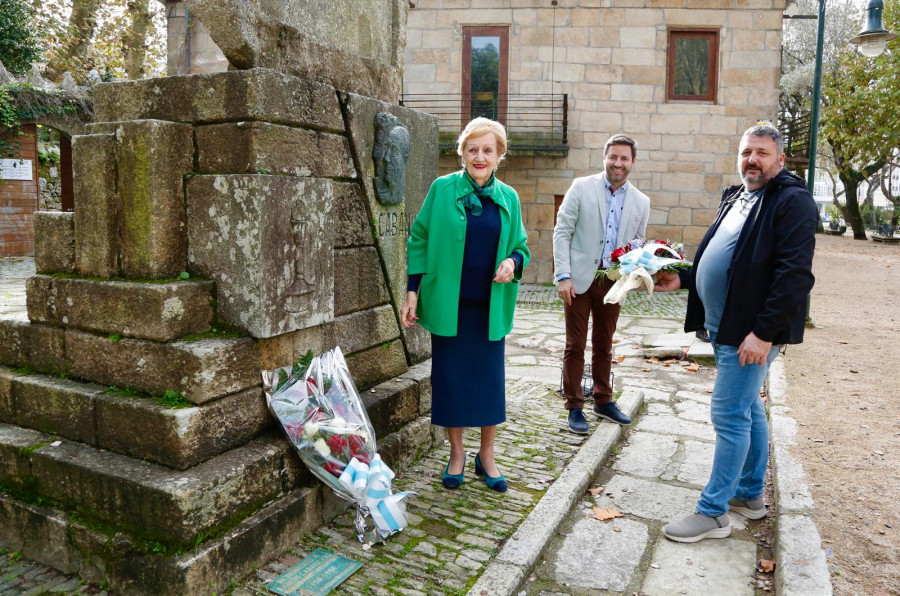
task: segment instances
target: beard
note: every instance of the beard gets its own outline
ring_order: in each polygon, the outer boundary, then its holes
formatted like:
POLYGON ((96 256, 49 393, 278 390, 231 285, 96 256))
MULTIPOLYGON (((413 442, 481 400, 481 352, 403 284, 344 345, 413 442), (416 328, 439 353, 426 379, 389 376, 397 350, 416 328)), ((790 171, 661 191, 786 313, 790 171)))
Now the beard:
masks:
POLYGON ((741 173, 741 177, 743 182, 746 187, 754 186, 758 188, 763 186, 780 171, 780 166, 776 171, 775 167, 768 171, 766 171, 757 166, 755 169, 750 167, 746 168, 741 173))

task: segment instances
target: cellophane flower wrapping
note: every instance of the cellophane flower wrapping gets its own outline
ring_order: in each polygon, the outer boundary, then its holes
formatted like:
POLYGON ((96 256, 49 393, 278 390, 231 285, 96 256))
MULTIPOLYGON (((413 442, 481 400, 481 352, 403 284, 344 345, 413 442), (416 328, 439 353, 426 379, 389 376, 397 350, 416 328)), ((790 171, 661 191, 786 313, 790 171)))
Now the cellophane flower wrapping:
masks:
POLYGON ((340 349, 336 348, 315 357, 309 352, 295 365, 262 372, 264 389, 269 409, 278 420, 285 434, 309 470, 340 497, 357 503, 357 527, 360 541, 369 543, 381 541, 405 525, 405 512, 402 501, 408 493, 392 496, 389 481, 395 476, 376 453, 375 433, 340 349), (386 499, 399 521, 388 526, 379 518, 373 521, 370 510, 384 505, 386 499), (348 474, 356 475, 356 484, 348 478, 348 474), (381 498, 374 500, 370 497, 376 491, 381 498), (360 471, 365 482, 360 483, 360 471))
POLYGON ((615 249, 610 256, 612 264, 605 269, 598 270, 597 276, 604 276, 616 282, 604 298, 604 303, 620 303, 624 301, 629 291, 643 286, 652 295, 656 275, 661 272, 675 272, 690 267, 692 263, 685 258, 682 244, 665 242, 658 240, 649 240, 635 239, 625 246, 615 249))

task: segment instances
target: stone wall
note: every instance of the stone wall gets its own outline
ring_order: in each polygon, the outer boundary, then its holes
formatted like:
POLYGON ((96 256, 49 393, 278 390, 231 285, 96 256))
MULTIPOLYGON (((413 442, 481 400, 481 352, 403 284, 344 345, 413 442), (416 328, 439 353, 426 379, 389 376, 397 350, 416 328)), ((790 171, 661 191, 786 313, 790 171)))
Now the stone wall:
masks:
POLYGON ((39 190, 40 194, 39 205, 39 211, 58 211, 61 209, 62 189, 62 184, 58 162, 41 163, 39 169, 39 190))
MULTIPOLYGON (((782 16, 785 0, 561 0, 555 8, 543 0, 419 0, 409 12, 403 92, 460 94, 463 25, 509 25, 509 93, 567 93, 569 104, 569 151, 566 157, 511 156, 497 175, 519 191, 533 259, 524 276, 527 281, 550 282, 552 273, 552 238, 556 195, 564 195, 574 177, 593 174, 603 169, 603 145, 610 135, 621 132, 636 138, 639 149, 631 180, 652 199, 648 236, 683 242, 691 253, 712 221, 722 188, 737 181, 736 154, 741 132, 761 119, 775 121, 781 60, 782 16), (672 26, 716 29, 720 33, 717 103, 665 101, 667 31, 672 26)), ((458 168, 456 154, 441 156, 441 173, 458 168)))
POLYGON ((28 320, 0 320, 0 545, 96 583, 106 580, 118 594, 177 595, 227 590, 228 583, 332 517, 344 505, 305 469, 268 414, 260 386, 260 371, 290 364, 306 353, 341 347, 373 424, 382 458, 399 471, 441 435, 426 419, 430 408, 429 347, 423 329, 400 330, 398 309, 405 295, 405 248, 408 231, 402 225, 378 226, 378 222, 407 222, 415 216, 437 171, 437 120, 432 116, 272 70, 252 70, 103 84, 94 87, 95 123, 72 139, 75 212, 38 212, 35 217, 36 274, 27 283, 28 320), (384 205, 375 197, 372 182, 375 114, 388 111, 409 131, 411 159, 401 203, 384 205))

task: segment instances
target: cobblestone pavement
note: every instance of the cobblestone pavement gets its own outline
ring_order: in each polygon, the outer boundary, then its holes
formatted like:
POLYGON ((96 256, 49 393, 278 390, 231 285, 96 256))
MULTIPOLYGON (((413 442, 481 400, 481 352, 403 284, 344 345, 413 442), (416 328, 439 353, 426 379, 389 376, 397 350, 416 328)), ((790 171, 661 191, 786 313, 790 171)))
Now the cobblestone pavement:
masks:
MULTIPOLYGON (((344 594, 431 596, 447 594, 555 596, 565 594, 594 595, 614 593, 667 594, 753 594, 758 580, 764 588, 767 577, 755 578, 758 545, 757 538, 766 521, 748 522, 734 515, 735 538, 690 545, 672 544, 660 536, 665 521, 690 512, 708 473, 714 438, 707 409, 714 371, 708 366, 688 371, 685 360, 666 360, 666 354, 703 353, 708 347, 680 331, 681 319, 668 317, 674 312, 683 316, 684 295, 661 295, 638 301, 621 317, 616 339, 615 385, 622 408, 636 414, 637 424, 626 430, 588 415, 592 433, 583 437, 568 432, 558 391, 564 338, 563 313, 552 305, 553 288, 526 285, 522 292, 527 304, 517 312, 514 330, 507 339, 507 421, 497 431, 497 459, 511 486, 507 494, 494 493, 474 474, 472 460, 478 448, 478 432, 471 428, 464 435, 468 456, 463 487, 451 492, 441 486, 440 475, 450 452, 447 444, 438 446, 396 477, 393 489, 418 492, 409 501, 410 526, 384 544, 366 548, 357 543, 351 510, 301 540, 280 557, 233 584, 232 596, 267 594, 264 584, 316 548, 325 548, 364 562, 363 567, 334 592, 344 594), (590 516, 596 506, 617 511, 624 515, 604 523, 590 516)), ((51 594, 105 594, 99 587, 87 586, 6 552, 0 555, 0 596, 51 594)))

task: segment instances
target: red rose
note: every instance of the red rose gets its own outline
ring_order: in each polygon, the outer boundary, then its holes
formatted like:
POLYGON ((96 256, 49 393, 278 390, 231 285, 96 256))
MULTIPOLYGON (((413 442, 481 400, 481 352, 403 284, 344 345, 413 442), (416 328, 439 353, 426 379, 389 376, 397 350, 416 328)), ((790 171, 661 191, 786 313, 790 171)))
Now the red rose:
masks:
POLYGON ((361 436, 357 435, 348 435, 348 441, 351 453, 355 454, 359 452, 363 452, 365 449, 365 442, 361 436))
POLYGON ((614 262, 619 262, 620 258, 626 254, 626 249, 620 247, 616 249, 611 253, 611 260, 614 262))
POLYGON ((328 438, 326 442, 333 453, 340 455, 344 453, 348 449, 349 445, 347 439, 340 435, 335 434, 328 438))
POLYGON ((299 423, 289 424, 284 427, 289 437, 293 439, 299 439, 303 437, 304 431, 303 425, 299 423))
POLYGON ((340 477, 343 470, 342 467, 335 463, 330 461, 325 463, 324 468, 325 470, 336 477, 340 477))
POLYGON ((367 455, 363 453, 357 453, 352 455, 361 463, 368 465, 372 464, 371 463, 369 459, 368 455, 367 455))

